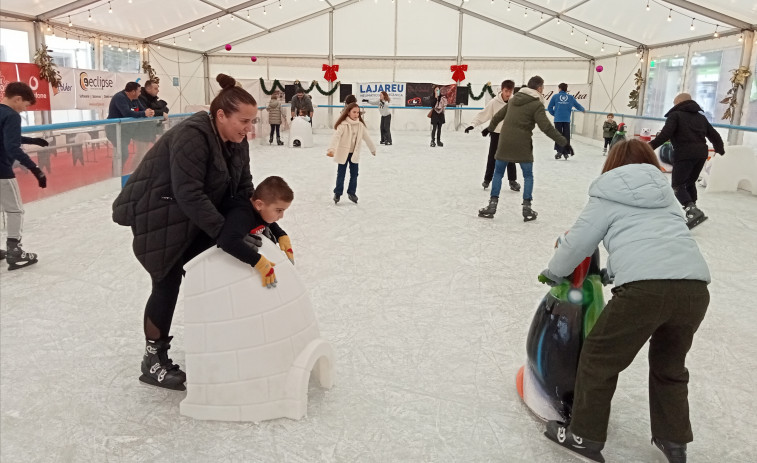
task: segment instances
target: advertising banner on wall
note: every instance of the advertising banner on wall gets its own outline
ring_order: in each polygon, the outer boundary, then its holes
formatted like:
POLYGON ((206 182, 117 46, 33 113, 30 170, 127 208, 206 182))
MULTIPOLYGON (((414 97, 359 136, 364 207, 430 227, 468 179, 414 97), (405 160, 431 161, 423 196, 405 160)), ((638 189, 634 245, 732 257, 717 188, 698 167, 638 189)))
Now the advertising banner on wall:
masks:
POLYGON ((75 69, 76 87, 76 109, 107 109, 113 94, 120 90, 116 86, 116 73, 105 71, 75 69))
MULTIPOLYGON (((427 83, 407 83, 406 101, 405 106, 422 106, 427 107, 431 106, 431 102, 433 97, 434 87, 439 84, 427 83)), ((447 105, 450 106, 457 104, 457 100, 456 96, 457 92, 457 86, 455 83, 450 85, 439 85, 442 95, 446 96, 447 100, 447 105)))
POLYGON ((0 62, 0 98, 5 92, 5 86, 10 83, 15 82, 23 82, 29 85, 34 93, 37 101, 34 105, 28 107, 28 111, 50 110, 50 86, 48 81, 40 79, 39 68, 36 64, 24 63, 16 63, 0 62))
POLYGON ((57 88, 53 91, 53 95, 51 99, 51 110, 70 110, 76 108, 76 86, 77 82, 75 69, 71 68, 65 68, 59 67, 58 70, 61 77, 61 81, 57 88))
POLYGON ((391 106, 404 106, 406 103, 406 84, 393 82, 374 82, 370 83, 358 83, 355 95, 359 103, 366 99, 372 102, 379 100, 380 92, 384 91, 388 94, 391 106))

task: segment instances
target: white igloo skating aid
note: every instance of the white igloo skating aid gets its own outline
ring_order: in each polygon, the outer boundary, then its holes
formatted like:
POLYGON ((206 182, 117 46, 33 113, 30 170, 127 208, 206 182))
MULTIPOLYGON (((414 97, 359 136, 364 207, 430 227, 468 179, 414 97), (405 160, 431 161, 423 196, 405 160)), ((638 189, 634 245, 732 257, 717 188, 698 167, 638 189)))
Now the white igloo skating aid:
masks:
POLYGON ((309 117, 300 116, 293 119, 290 125, 288 147, 299 147, 308 148, 313 146, 313 141, 312 126, 309 121, 309 117))
POLYGON ((305 288, 285 254, 270 240, 264 238, 260 253, 276 264, 277 286, 271 289, 262 286, 259 272, 214 246, 185 265, 185 330, 187 395, 180 405, 180 414, 198 419, 232 421, 260 421, 281 418, 301 419, 306 413, 308 385, 312 370, 322 387, 330 388, 333 382, 334 352, 330 344, 320 337, 317 321, 305 288))

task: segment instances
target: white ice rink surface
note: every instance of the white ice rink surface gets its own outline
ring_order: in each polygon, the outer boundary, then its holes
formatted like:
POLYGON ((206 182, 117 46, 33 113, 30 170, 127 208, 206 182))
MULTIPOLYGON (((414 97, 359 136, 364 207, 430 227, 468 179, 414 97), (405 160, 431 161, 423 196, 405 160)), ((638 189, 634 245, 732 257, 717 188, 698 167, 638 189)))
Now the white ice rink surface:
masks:
MULTIPOLYGON (((92 186, 91 200, 51 210, 50 201, 27 205, 24 247, 41 255, 38 265, 19 271, 0 270, 1 323, 0 459, 4 462, 567 462, 578 461, 542 436, 544 425, 530 414, 517 395, 514 376, 525 359, 525 340, 536 304, 548 289, 535 279, 551 257, 556 236, 570 227, 586 200, 587 185, 599 174, 604 159, 598 146, 575 140, 576 156, 568 161, 554 161, 549 139, 536 136, 534 209, 540 213, 537 222, 523 223, 520 211, 521 194, 503 190, 498 213, 493 220, 477 218, 476 211, 487 203, 488 195, 481 187, 488 142, 477 133, 444 133, 445 148, 430 148, 425 133, 394 133, 394 147, 381 146, 375 159, 363 149, 358 190, 359 206, 344 199, 337 207, 331 200, 337 165, 324 155, 330 133, 316 134, 314 149, 299 149, 265 145, 252 147, 252 173, 257 183, 268 175, 282 175, 295 190, 295 201, 280 224, 292 237, 298 270, 309 291, 324 336, 337 352, 335 387, 326 393, 311 381, 308 416, 300 421, 284 419, 255 424, 196 421, 178 414, 184 393, 144 386, 137 380, 143 350, 142 317, 150 286, 148 275, 131 253, 131 231, 110 221, 115 189, 102 197, 92 186)), ((757 462, 754 434, 757 427, 757 310, 754 305, 757 274, 757 198, 744 192, 709 195, 701 191, 700 206, 711 218, 693 232, 713 272, 712 301, 689 356, 691 416, 696 440, 689 446, 689 462, 757 462)), ((646 348, 621 376, 613 405, 605 456, 608 462, 666 462, 659 450, 649 444, 646 348)), ((182 302, 174 317, 172 359, 184 366, 182 302)))

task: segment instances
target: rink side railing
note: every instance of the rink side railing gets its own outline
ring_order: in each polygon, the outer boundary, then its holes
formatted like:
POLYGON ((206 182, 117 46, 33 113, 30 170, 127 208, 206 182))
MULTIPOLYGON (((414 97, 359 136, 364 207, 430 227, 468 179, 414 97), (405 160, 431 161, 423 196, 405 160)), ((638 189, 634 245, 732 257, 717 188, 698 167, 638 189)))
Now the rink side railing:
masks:
MULTIPOLYGON (((152 144, 166 131, 194 113, 170 114, 165 122, 162 117, 136 119, 132 118, 71 122, 23 127, 22 132, 25 136, 45 138, 51 145, 45 148, 24 144, 24 149, 48 176, 49 188, 40 190, 30 173, 19 166, 16 171, 24 203, 113 178, 126 178, 136 167, 152 144), (126 153, 126 160, 122 159, 122 153, 126 153)), ((393 131, 429 131, 428 107, 389 106, 392 112, 391 127, 393 131)), ((608 113, 595 111, 577 112, 572 113, 572 133, 602 143, 602 125, 608 113)), ((736 126, 714 123, 727 145, 744 144, 757 146, 757 127, 736 126)), ((615 122, 626 124, 629 136, 638 135, 642 129, 650 129, 652 136, 664 126, 665 119, 615 113, 615 122)), ((468 107, 448 106, 445 111, 446 118, 445 131, 463 131, 483 107, 468 107)), ((330 132, 344 105, 316 105, 313 120, 313 128, 330 132)), ((269 132, 268 115, 262 103, 249 140, 253 144, 267 142, 269 132)), ((378 134, 381 117, 376 106, 362 105, 364 119, 371 133, 378 134)), ((283 105, 284 120, 281 128, 286 131, 289 121, 289 105, 283 105)))

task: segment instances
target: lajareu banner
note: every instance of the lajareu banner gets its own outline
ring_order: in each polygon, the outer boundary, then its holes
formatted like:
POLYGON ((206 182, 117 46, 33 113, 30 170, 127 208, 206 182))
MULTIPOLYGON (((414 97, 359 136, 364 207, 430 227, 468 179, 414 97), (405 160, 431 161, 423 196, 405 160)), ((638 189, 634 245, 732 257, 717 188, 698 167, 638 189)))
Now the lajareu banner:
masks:
POLYGON ((364 99, 371 101, 377 101, 381 92, 383 91, 387 93, 390 99, 390 105, 395 106, 405 106, 406 97, 406 83, 384 82, 374 82, 372 83, 363 83, 357 84, 357 88, 356 97, 359 103, 364 99))
POLYGON ((51 106, 50 99, 50 85, 46 80, 42 80, 39 73, 39 68, 36 64, 0 62, 0 98, 4 95, 6 86, 10 83, 15 82, 23 82, 28 84, 34 93, 36 98, 36 103, 28 108, 29 111, 37 111, 50 110, 51 106))

